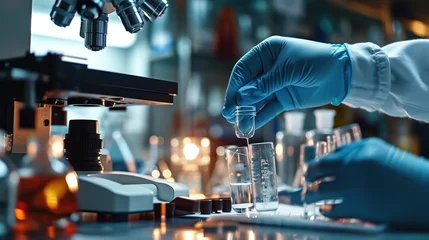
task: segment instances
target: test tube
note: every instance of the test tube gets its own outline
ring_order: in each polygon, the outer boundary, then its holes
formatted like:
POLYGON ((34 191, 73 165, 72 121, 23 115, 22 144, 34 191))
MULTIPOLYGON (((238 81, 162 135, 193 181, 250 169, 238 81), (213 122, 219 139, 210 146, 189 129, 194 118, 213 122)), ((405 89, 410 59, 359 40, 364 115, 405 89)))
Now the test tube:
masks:
POLYGON ((318 141, 317 143, 316 141, 316 160, 320 159, 321 158, 327 154, 328 152, 328 147, 327 142, 322 141, 318 141))
POLYGON ((235 124, 235 133, 238 139, 239 138, 244 138, 248 139, 254 136, 255 132, 255 126, 256 108, 253 106, 237 106, 236 109, 235 115, 236 119, 235 124))
POLYGON ((253 198, 251 182, 250 164, 249 164, 247 147, 228 147, 226 150, 226 157, 228 164, 228 168, 230 184, 230 188, 232 208, 239 213, 248 212, 253 209, 253 198))
POLYGON ((353 141, 350 133, 348 132, 347 132, 342 135, 343 141, 345 144, 346 145, 351 144, 353 141))
POLYGON ((255 208, 258 212, 269 212, 276 211, 279 205, 277 186, 276 166, 275 165, 275 153, 273 143, 269 142, 264 142, 262 143, 255 143, 249 145, 249 154, 251 158, 251 168, 253 188, 253 193, 255 208))
MULTIPOLYGON (((307 171, 308 167, 308 163, 313 160, 317 160, 316 161, 327 154, 328 144, 322 141, 318 141, 320 142, 316 142, 316 145, 309 145, 305 144, 301 145, 300 157, 300 161, 302 169, 304 176, 307 171)), ((302 197, 304 202, 304 218, 308 219, 313 220, 317 217, 318 212, 317 210, 316 203, 308 204, 305 201, 305 195, 309 189, 312 184, 319 184, 317 183, 308 182, 305 178, 304 181, 302 193, 302 197)))
POLYGON ((340 146, 343 146, 362 139, 362 133, 359 125, 355 123, 353 124, 348 125, 338 128, 334 129, 334 133, 336 138, 338 142, 337 144, 340 146))
POLYGON ((314 145, 304 144, 303 143, 300 147, 300 162, 301 170, 303 174, 302 176, 303 182, 302 194, 301 196, 303 201, 304 213, 304 218, 309 219, 310 217, 315 215, 315 205, 311 205, 306 203, 305 200, 305 195, 307 191, 307 187, 308 187, 304 174, 307 172, 308 162, 316 158, 316 149, 314 145))
POLYGON ((334 135, 330 135, 332 136, 327 136, 327 153, 331 153, 335 151, 338 143, 337 142, 336 136, 334 135))

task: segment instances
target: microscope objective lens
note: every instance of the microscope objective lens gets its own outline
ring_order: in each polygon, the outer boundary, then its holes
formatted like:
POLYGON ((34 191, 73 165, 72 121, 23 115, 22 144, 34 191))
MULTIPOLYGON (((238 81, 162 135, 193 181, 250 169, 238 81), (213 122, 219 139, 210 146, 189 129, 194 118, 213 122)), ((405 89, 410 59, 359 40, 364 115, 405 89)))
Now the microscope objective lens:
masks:
POLYGON ((51 19, 56 25, 61 27, 65 27, 69 26, 72 21, 77 10, 77 0, 57 0, 53 6, 51 11, 50 14, 51 19))

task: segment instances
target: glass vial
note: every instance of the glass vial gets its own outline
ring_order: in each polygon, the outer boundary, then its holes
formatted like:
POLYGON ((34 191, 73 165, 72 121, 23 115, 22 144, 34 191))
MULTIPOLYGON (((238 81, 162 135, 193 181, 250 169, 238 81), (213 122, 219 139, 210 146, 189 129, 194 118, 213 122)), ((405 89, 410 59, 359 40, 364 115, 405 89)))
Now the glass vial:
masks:
POLYGON ((327 141, 327 136, 331 136, 335 134, 333 129, 336 112, 335 110, 327 109, 318 109, 314 111, 314 114, 316 122, 316 129, 311 130, 306 132, 305 135, 307 140, 307 144, 310 145, 314 145, 318 141, 327 141))
POLYGON ((299 170, 299 162, 300 146, 306 142, 305 134, 303 130, 304 121, 305 117, 305 113, 299 112, 288 112, 284 114, 285 120, 285 127, 284 131, 276 132, 276 148, 277 168, 279 177, 284 184, 294 187, 299 187, 296 182, 294 186, 294 180, 296 175, 299 170))
POLYGON ((37 228, 54 224, 59 220, 63 218, 68 218, 77 211, 78 207, 77 193, 78 191, 78 180, 76 174, 67 162, 58 159, 62 157, 64 150, 64 142, 61 136, 54 136, 49 139, 49 142, 36 138, 31 138, 27 145, 27 154, 23 160, 23 165, 18 171, 20 177, 20 181, 18 189, 18 198, 15 213, 19 225, 26 229, 30 229, 37 228))
POLYGON ((253 106, 237 106, 236 109, 235 115, 236 119, 235 124, 235 133, 238 139, 239 138, 244 138, 248 139, 254 136, 255 132, 255 126, 256 108, 253 106))

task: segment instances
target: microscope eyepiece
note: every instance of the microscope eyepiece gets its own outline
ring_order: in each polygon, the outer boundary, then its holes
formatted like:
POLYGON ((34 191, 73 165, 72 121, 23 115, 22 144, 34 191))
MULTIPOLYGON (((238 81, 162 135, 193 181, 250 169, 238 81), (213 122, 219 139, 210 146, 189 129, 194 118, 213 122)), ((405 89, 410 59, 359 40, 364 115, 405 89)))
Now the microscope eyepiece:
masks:
POLYGON ((58 26, 62 27, 66 27, 69 26, 72 21, 77 10, 77 0, 56 0, 54 4, 50 13, 51 20, 58 26))
POLYGON ((82 18, 81 23, 80 36, 85 39, 85 47, 93 51, 98 51, 104 49, 106 46, 107 31, 108 23, 108 15, 103 13, 99 18, 93 20, 87 19, 82 18))
POLYGON ((159 17, 163 15, 168 7, 168 3, 167 0, 142 0, 141 7, 145 13, 148 18, 152 21, 159 17))
POLYGON ((126 30, 131 33, 135 33, 142 29, 145 23, 144 14, 142 10, 135 0, 114 0, 113 3, 116 9, 116 13, 120 18, 126 30))

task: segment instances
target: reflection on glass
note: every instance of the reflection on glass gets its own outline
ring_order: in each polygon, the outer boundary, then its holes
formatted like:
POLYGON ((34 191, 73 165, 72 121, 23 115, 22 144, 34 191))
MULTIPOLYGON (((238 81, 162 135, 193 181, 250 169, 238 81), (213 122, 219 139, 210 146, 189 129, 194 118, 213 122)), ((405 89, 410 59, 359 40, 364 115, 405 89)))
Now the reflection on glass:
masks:
POLYGON ((184 239, 188 239, 203 240, 204 238, 203 232, 201 236, 201 233, 199 231, 195 230, 184 230, 179 232, 174 235, 173 239, 178 240, 184 239))
POLYGON ((338 142, 337 145, 340 146, 351 144, 352 142, 359 141, 362 139, 362 133, 359 125, 355 123, 353 124, 348 125, 338 128, 334 129, 334 134, 338 142))
POLYGON ((335 135, 331 135, 333 136, 328 136, 327 139, 327 153, 330 153, 335 151, 337 146, 337 140, 335 135))
POLYGON ((155 240, 160 240, 161 238, 160 229, 158 228, 154 228, 152 232, 152 238, 155 240))
POLYGON ((255 232, 251 230, 249 231, 248 232, 248 238, 246 239, 251 240, 255 240, 256 239, 255 236, 255 232))

